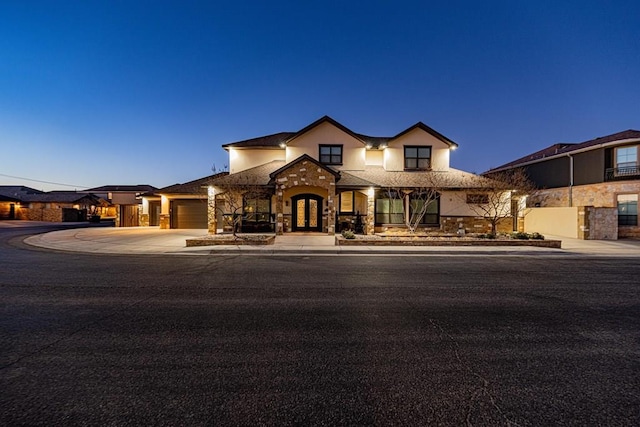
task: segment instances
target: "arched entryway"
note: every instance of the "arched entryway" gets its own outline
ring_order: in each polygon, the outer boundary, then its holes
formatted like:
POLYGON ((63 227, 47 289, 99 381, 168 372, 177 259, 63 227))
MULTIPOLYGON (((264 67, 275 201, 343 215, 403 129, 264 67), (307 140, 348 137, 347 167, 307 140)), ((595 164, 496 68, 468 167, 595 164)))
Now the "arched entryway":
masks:
POLYGON ((322 225, 323 197, 313 194, 300 194, 292 197, 292 231, 322 231, 322 225))

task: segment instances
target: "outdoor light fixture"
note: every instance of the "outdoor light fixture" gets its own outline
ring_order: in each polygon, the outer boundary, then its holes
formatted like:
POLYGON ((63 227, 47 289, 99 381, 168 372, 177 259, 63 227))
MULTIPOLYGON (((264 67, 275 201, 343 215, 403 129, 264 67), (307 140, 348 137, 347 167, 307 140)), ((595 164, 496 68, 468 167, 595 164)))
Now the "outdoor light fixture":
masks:
POLYGON ((381 149, 383 149, 387 148, 387 145, 386 144, 382 144, 378 147, 381 149))
POLYGON ((453 151, 457 149, 457 146, 455 145, 451 145, 450 148, 451 151, 453 151))
POLYGON ((282 142, 279 144, 280 148, 286 148, 286 146, 287 146, 285 142, 282 142))
POLYGON ((372 148, 372 144, 369 143, 365 145, 366 150, 367 149, 371 149, 372 148))

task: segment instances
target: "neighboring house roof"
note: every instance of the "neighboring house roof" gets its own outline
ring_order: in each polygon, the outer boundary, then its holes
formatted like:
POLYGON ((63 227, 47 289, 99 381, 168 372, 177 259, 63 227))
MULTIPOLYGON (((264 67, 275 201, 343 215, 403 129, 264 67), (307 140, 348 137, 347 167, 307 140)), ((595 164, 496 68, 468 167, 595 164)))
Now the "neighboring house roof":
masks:
POLYGON ((557 143, 538 151, 490 170, 484 173, 490 173, 538 162, 551 158, 569 154, 581 151, 587 151, 593 149, 601 148, 602 145, 609 144, 636 139, 640 141, 640 131, 630 129, 624 131, 590 140, 579 143, 557 143))
POLYGON ((98 203, 102 200, 99 197, 92 194, 80 193, 68 191, 55 191, 47 193, 26 195, 20 199, 24 202, 49 203, 77 203, 85 201, 92 203, 98 203))
POLYGON ((20 200, 16 198, 0 194, 0 202, 20 202, 20 200))
POLYGON ((187 182, 182 184, 178 183, 157 190, 147 195, 147 196, 155 194, 206 194, 206 190, 205 187, 213 180, 228 175, 228 172, 221 172, 206 177, 187 182))
POLYGON ((107 185, 103 186, 97 187, 84 190, 86 192, 140 192, 138 193, 147 192, 152 192, 157 190, 157 188, 153 186, 149 185, 107 185))
POLYGON ((383 148, 391 142, 396 139, 415 129, 420 129, 428 133, 450 146, 458 147, 458 144, 433 129, 421 122, 419 122, 396 135, 391 137, 372 136, 356 133, 346 127, 328 116, 324 116, 297 132, 283 132, 226 144, 222 146, 224 149, 233 148, 245 148, 249 147, 256 148, 280 148, 282 144, 286 144, 323 123, 328 122, 348 134, 374 149, 383 148))
POLYGON ((43 194, 44 192, 39 190, 24 186, 0 186, 0 195, 2 195, 19 199, 23 196, 35 194, 43 194))

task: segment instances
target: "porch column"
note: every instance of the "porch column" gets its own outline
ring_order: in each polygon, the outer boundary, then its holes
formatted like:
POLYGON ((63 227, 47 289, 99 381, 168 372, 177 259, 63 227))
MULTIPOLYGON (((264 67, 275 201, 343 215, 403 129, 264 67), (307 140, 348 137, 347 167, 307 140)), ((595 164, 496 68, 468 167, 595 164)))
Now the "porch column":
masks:
POLYGON ((372 187, 367 190, 367 214, 366 218, 365 231, 367 235, 373 235, 375 232, 375 189, 372 187))
POLYGON ((327 219, 327 231, 329 235, 335 234, 335 229, 336 211, 335 207, 336 193, 335 178, 329 183, 329 187, 327 190, 328 195, 327 198, 328 218, 327 219))
POLYGON ((283 214, 284 210, 284 198, 283 196, 285 185, 276 184, 276 198, 275 202, 276 214, 276 225, 275 230, 277 235, 283 235, 284 231, 284 218, 283 214))
POLYGON ((217 222, 216 201, 215 188, 209 185, 208 190, 207 208, 208 230, 208 234, 217 234, 217 222))

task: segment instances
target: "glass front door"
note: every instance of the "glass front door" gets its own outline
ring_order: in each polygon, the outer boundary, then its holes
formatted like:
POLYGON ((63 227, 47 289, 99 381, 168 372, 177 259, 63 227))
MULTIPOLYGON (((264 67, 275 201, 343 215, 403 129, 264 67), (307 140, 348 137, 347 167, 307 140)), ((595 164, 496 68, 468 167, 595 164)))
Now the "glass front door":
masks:
POLYGON ((304 194, 296 196, 292 197, 293 207, 293 211, 292 213, 293 221, 292 231, 322 231, 322 204, 323 200, 320 196, 309 194, 304 194))

